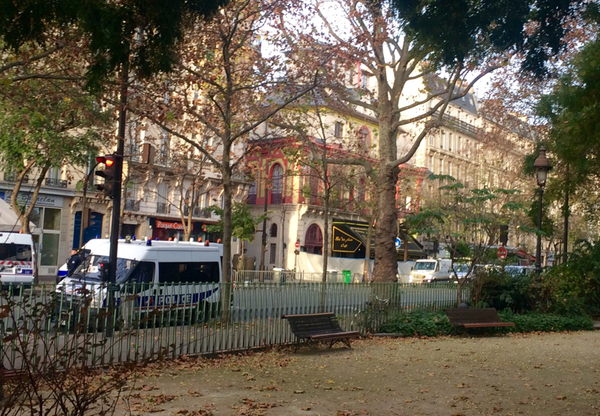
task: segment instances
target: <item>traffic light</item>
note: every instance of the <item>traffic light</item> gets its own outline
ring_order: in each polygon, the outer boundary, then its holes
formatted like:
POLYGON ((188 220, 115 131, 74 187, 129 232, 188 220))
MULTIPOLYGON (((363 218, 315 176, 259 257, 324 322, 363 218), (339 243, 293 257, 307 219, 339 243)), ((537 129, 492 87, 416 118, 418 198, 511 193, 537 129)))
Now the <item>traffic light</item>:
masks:
POLYGON ((100 164, 104 164, 105 166, 104 170, 97 170, 94 175, 104 178, 104 183, 96 185, 96 187, 99 191, 103 191, 105 197, 114 198, 115 185, 116 177, 116 159, 114 155, 97 156, 95 161, 100 164))
POLYGON ((102 261, 98 264, 98 268, 100 279, 103 282, 108 282, 109 280, 109 267, 110 263, 106 261, 102 261))

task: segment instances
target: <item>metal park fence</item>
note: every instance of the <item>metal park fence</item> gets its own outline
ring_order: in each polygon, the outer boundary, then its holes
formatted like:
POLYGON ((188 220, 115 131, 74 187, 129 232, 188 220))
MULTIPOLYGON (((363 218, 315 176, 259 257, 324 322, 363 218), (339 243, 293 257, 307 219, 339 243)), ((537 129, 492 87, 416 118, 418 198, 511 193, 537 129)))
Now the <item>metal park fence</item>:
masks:
MULTIPOLYGON (((393 283, 363 284, 299 282, 293 283, 246 283, 240 284, 208 284, 124 285, 108 288, 104 285, 77 284, 70 287, 50 285, 4 291, 0 297, 0 330, 2 334, 2 364, 9 369, 22 369, 37 365, 48 365, 54 358, 65 368, 78 365, 97 366, 147 361, 163 357, 209 354, 291 343, 295 340, 283 315, 323 312, 335 312, 343 329, 359 330, 363 333, 377 331, 378 326, 402 311, 422 309, 439 310, 457 305, 457 284, 414 285, 393 283), (114 302, 110 301, 110 293, 114 294, 114 302)), ((464 288, 463 299, 468 297, 468 288, 464 288)))

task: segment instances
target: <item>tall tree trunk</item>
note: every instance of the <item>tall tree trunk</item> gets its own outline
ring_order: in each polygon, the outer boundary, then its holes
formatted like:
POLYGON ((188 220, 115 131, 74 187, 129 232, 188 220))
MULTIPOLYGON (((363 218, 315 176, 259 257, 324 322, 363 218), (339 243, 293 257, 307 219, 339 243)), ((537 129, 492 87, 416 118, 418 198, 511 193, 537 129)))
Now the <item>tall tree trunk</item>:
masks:
POLYGON ((223 271, 222 299, 222 319, 225 323, 229 320, 230 306, 232 287, 231 277, 232 273, 231 266, 232 218, 232 171, 230 161, 231 142, 226 138, 223 142, 222 178, 224 207, 223 205, 223 265, 222 263, 223 271))
POLYGON ((379 199, 378 204, 377 221, 375 227, 376 234, 375 241, 376 246, 375 261, 373 272, 373 282, 391 282, 396 281, 397 267, 397 255, 395 247, 395 236, 397 229, 396 194, 395 180, 397 169, 395 168, 381 169, 378 181, 379 199))
POLYGON ((367 230, 366 251, 364 264, 363 271, 363 282, 370 282, 370 262, 371 242, 373 230, 373 224, 374 216, 372 213, 369 217, 368 229, 367 230))

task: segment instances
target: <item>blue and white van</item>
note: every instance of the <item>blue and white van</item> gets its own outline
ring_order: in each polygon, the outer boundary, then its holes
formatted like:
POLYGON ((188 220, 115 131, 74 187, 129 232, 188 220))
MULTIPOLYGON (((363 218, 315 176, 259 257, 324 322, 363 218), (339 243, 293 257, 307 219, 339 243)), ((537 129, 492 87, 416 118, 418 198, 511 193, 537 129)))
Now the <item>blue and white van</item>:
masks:
POLYGON ((31 234, 25 234, 10 232, 0 232, 0 281, 2 286, 6 287, 10 285, 21 285, 29 287, 34 284, 36 265, 36 256, 33 241, 31 234))
MULTIPOLYGON (((104 239, 91 239, 79 250, 79 254, 82 258, 82 260, 86 259, 90 254, 95 247, 105 244, 110 240, 104 239)), ((67 261, 58 269, 57 276, 57 283, 65 277, 67 276, 68 270, 67 261)))
MULTIPOLYGON (((118 289, 116 293, 116 303, 128 308, 126 314, 135 315, 152 310, 187 311, 195 309, 217 310, 220 299, 220 283, 222 283, 222 245, 218 244, 207 246, 201 243, 189 242, 146 241, 142 240, 134 241, 118 240, 116 282, 118 289)), ((90 314, 94 315, 107 306, 107 283, 101 280, 99 265, 109 261, 110 244, 109 240, 96 240, 87 257, 71 277, 64 278, 56 288, 70 308, 77 307, 86 300, 90 314)))

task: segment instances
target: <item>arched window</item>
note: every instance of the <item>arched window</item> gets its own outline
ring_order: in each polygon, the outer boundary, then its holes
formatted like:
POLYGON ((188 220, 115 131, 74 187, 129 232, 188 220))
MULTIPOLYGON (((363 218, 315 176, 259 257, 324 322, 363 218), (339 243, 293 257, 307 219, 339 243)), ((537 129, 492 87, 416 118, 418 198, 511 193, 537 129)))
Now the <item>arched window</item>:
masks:
POLYGON ((278 229, 277 224, 272 224, 271 226, 270 233, 270 237, 277 237, 277 233, 278 229))
POLYGON ((283 170, 280 164, 276 164, 272 167, 271 174, 271 204, 282 204, 283 178, 283 170))
POLYGON ((306 252, 314 254, 322 254, 323 248, 323 237, 322 232, 320 228, 317 224, 312 224, 308 229, 305 236, 305 245, 306 252))

